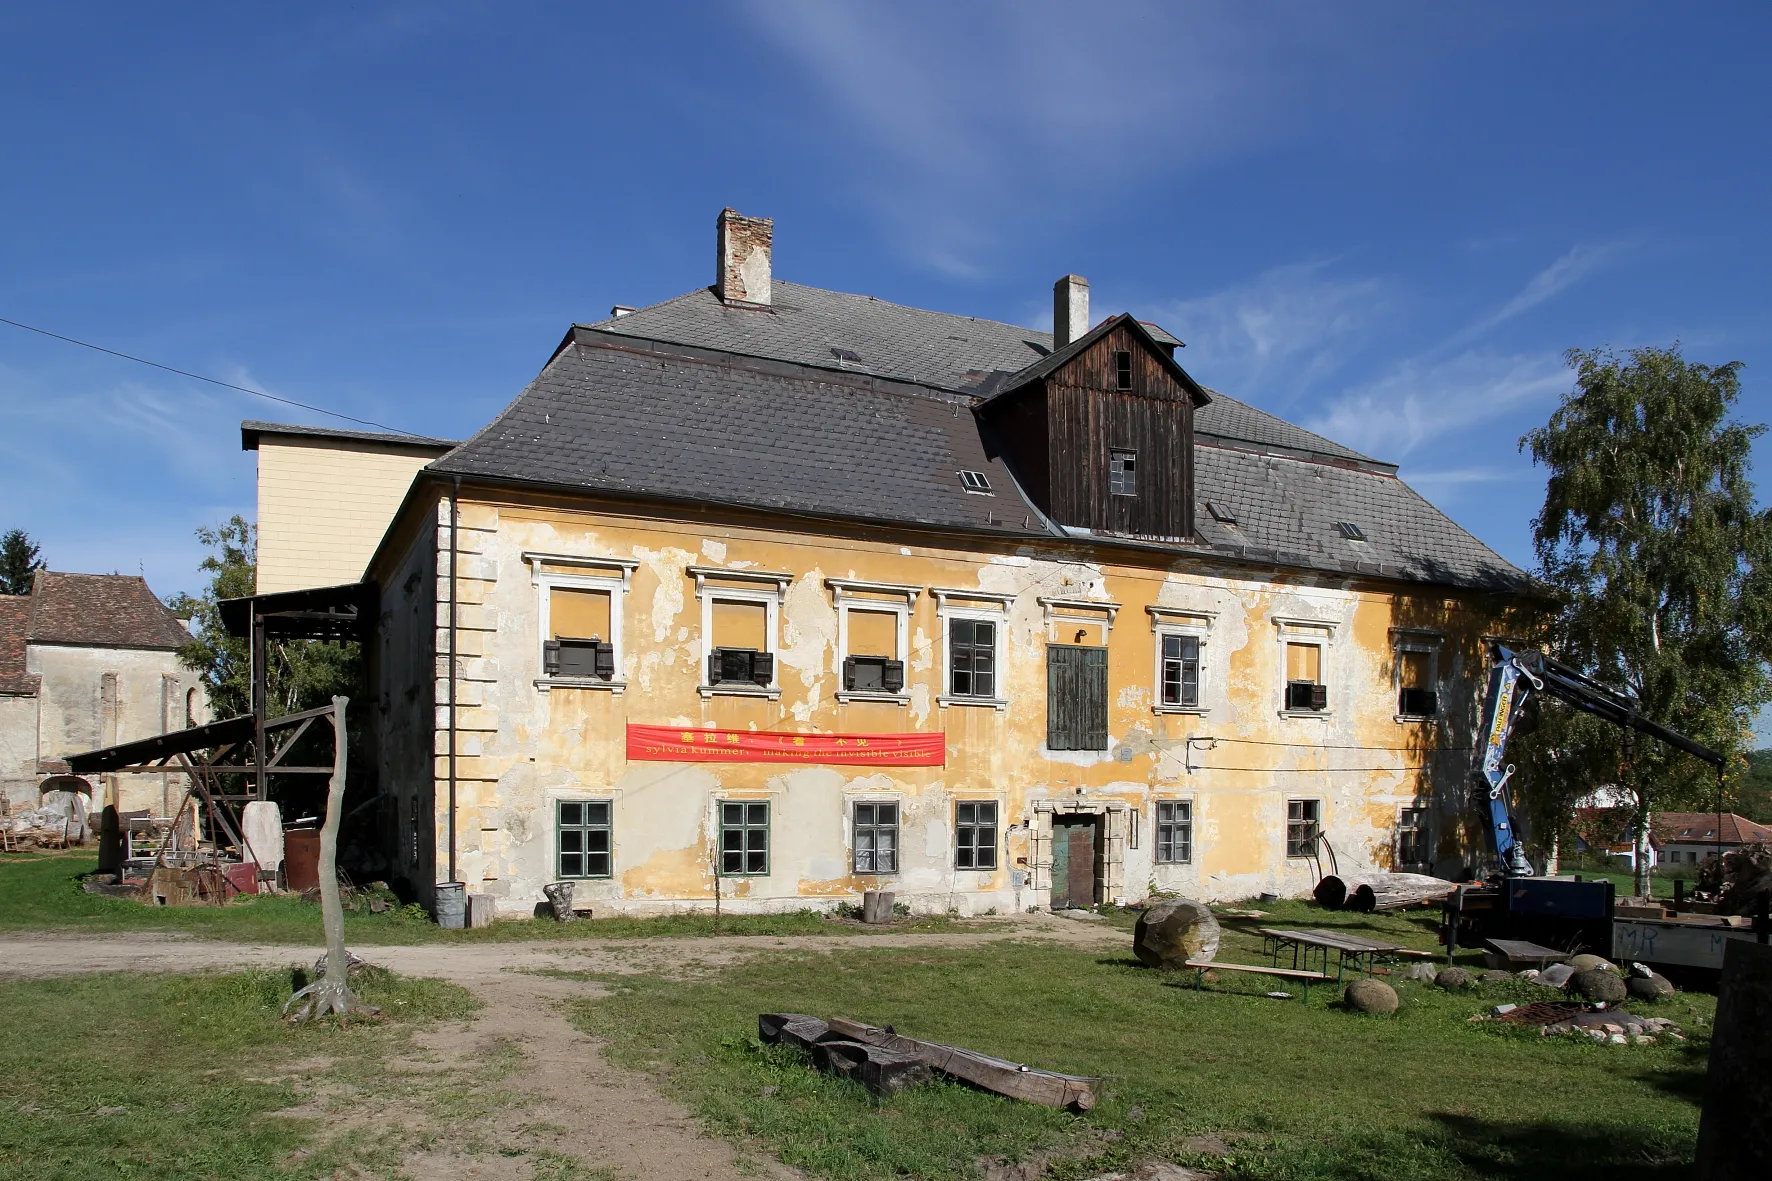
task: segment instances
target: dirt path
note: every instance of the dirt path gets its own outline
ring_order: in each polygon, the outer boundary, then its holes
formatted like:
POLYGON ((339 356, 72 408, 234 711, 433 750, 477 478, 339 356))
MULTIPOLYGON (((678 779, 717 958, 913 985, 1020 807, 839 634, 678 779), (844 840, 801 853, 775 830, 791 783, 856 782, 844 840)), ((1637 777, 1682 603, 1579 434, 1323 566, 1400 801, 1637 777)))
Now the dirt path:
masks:
MULTIPOLYGON (((494 1085, 516 1094, 497 1117, 509 1140, 525 1148, 521 1157, 474 1147, 471 1136, 443 1137, 404 1160, 402 1172, 434 1181, 525 1181, 540 1175, 536 1153, 562 1153, 610 1176, 681 1181, 738 1181, 796 1176, 771 1159, 742 1155, 733 1145, 706 1136, 686 1110, 658 1090, 645 1075, 609 1065, 598 1043, 575 1030, 561 1012, 561 1001, 599 994, 597 983, 533 974, 536 969, 624 973, 726 963, 780 949, 842 951, 850 948, 968 946, 1011 938, 1039 938, 1092 947, 1125 946, 1126 934, 1101 925, 1046 916, 1019 916, 978 934, 668 938, 530 943, 360 947, 366 959, 404 975, 444 978, 472 990, 485 1004, 473 1019, 424 1030, 415 1040, 430 1061, 409 1063, 410 1070, 472 1078, 490 1057, 521 1055, 494 1085)), ((188 972, 246 967, 277 968, 313 960, 318 948, 224 943, 172 934, 90 935, 0 935, 0 980, 98 972, 188 972)), ((384 1121, 404 1121, 408 1114, 391 1110, 379 1114, 384 1121)), ((323 1072, 315 1072, 314 1090, 325 1091, 323 1072)))

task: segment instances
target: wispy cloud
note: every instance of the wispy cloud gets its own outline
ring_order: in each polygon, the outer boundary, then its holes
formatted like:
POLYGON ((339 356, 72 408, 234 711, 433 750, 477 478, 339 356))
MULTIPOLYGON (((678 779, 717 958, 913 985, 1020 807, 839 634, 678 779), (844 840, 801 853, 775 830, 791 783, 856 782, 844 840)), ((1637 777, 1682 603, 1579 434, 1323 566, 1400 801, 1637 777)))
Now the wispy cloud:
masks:
POLYGON ((1250 280, 1205 297, 1157 305, 1147 314, 1186 341, 1185 364, 1198 379, 1242 397, 1280 407, 1302 389, 1342 366, 1375 322, 1384 316, 1392 296, 1387 283, 1374 277, 1338 278, 1331 273, 1331 259, 1275 267, 1250 280))
POLYGON ((1520 291, 1494 311, 1474 321, 1449 337, 1440 347, 1448 350, 1459 347, 1481 338, 1499 326, 1546 302, 1594 272, 1624 249, 1621 242, 1597 245, 1576 245, 1532 277, 1520 291))
POLYGON ((1467 351, 1447 361, 1429 362, 1413 359, 1400 363, 1381 379, 1352 391, 1335 402, 1326 413, 1306 423, 1309 429, 1378 457, 1399 461, 1431 440, 1502 417, 1531 402, 1548 398, 1568 386, 1570 378, 1558 354, 1500 354, 1483 351, 1467 351))

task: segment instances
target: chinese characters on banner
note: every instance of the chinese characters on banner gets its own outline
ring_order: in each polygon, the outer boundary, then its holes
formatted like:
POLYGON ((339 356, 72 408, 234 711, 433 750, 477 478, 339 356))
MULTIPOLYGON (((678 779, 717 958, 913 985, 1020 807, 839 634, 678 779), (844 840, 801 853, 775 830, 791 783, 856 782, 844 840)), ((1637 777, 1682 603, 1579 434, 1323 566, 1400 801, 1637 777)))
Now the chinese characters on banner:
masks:
POLYGON ((627 725, 627 758, 632 761, 713 762, 784 762, 818 764, 866 764, 892 766, 943 766, 945 761, 945 737, 944 733, 850 734, 818 734, 697 728, 631 724, 627 725))

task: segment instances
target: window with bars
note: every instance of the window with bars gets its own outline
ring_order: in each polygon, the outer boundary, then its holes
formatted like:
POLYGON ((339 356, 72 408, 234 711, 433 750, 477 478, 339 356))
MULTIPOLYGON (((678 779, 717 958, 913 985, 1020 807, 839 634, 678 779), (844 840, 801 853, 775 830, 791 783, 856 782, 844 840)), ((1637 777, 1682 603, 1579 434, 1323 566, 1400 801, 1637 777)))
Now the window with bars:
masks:
POLYGON ((1177 800, 1156 802, 1156 862, 1162 864, 1184 864, 1192 861, 1192 828, 1191 801, 1177 800))
POLYGON ((998 807, 995 801, 966 801, 956 803, 956 867, 960 869, 995 869, 997 864, 998 829, 997 825, 998 807))
POLYGON ((995 694, 996 626, 993 621, 956 618, 949 621, 949 643, 950 695, 958 697, 994 698, 995 694))
POLYGON ((856 802, 853 806, 853 868, 856 873, 879 874, 894 874, 898 872, 899 812, 897 802, 856 802))
POLYGON ((1129 449, 1111 449, 1109 468, 1111 494, 1122 496, 1137 496, 1137 452, 1129 449))
POLYGON ((720 859, 722 876, 766 876, 769 871, 770 805, 767 801, 723 801, 720 805, 721 830, 720 859))
POLYGON ((1397 862, 1399 866, 1426 864, 1430 860, 1428 836, 1427 810, 1422 808, 1405 808, 1400 810, 1397 831, 1397 862))
POLYGON ((1314 856, 1320 827, 1321 813, 1321 801, 1312 799, 1297 799, 1288 801, 1287 834, 1287 858, 1302 858, 1314 856))
POLYGON ((1193 707, 1199 705, 1199 670, 1200 640, 1195 636, 1165 633, 1162 637, 1161 701, 1164 706, 1193 707))
POLYGON ((561 879, 604 878, 612 876, 611 801, 556 801, 557 859, 557 877, 561 879))

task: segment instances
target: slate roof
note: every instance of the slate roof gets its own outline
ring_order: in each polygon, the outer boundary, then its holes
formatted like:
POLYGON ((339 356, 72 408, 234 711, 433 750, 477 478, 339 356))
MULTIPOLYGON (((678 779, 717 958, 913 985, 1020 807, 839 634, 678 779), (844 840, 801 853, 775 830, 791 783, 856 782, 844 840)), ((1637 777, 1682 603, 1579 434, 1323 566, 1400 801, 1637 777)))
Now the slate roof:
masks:
POLYGON ((427 469, 433 472, 824 516, 1005 533, 1040 533, 1038 518, 1003 465, 987 456, 970 408, 898 385, 793 366, 742 364, 577 342, 558 352, 532 384, 488 426, 427 469), (985 472, 995 495, 967 494, 957 475, 962 469, 985 472))
MULTIPOLYGON (((707 287, 590 326, 596 331, 836 370, 869 373, 981 398, 997 391, 1012 376, 1053 352, 1053 334, 984 319, 909 307, 873 298, 774 280, 771 311, 727 306, 707 287), (840 360, 834 349, 860 359, 840 360)), ((1208 388, 1212 403, 1196 410, 1195 432, 1351 461, 1377 461, 1208 388)), ((1153 325, 1143 326, 1164 343, 1176 338, 1153 325)))
MULTIPOLYGON (((1711 843, 1717 840, 1719 815, 1715 812, 1661 812, 1655 814, 1651 823, 1652 844, 1659 846, 1670 843, 1711 843)), ((1725 846, 1759 842, 1772 843, 1772 827, 1760 824, 1733 813, 1723 813, 1720 840, 1725 846)))
POLYGON ((28 627, 31 603, 29 596, 0 596, 0 695, 31 695, 36 693, 40 678, 26 672, 26 655, 28 627))
MULTIPOLYGON (((1010 472, 987 452, 970 406, 909 384, 798 366, 683 353, 581 329, 526 390, 487 427, 426 470, 442 474, 824 516, 1034 537, 1089 535, 1049 525, 1022 495, 1010 472), (965 493, 957 475, 962 468, 986 473, 995 496, 965 493)), ((1527 578, 1392 475, 1362 467, 1237 450, 1200 440, 1196 450, 1196 523, 1203 545, 1162 545, 1171 553, 1201 553, 1262 564, 1479 588, 1521 590, 1527 578), (1232 509, 1236 525, 1219 524, 1204 509, 1208 499, 1232 509), (1340 520, 1360 525, 1368 540, 1351 543, 1335 529, 1340 520)))
POLYGON ((29 643, 120 648, 177 650, 190 640, 190 635, 179 619, 151 591, 140 576, 80 574, 38 571, 28 601, 31 607, 27 638, 29 643))

